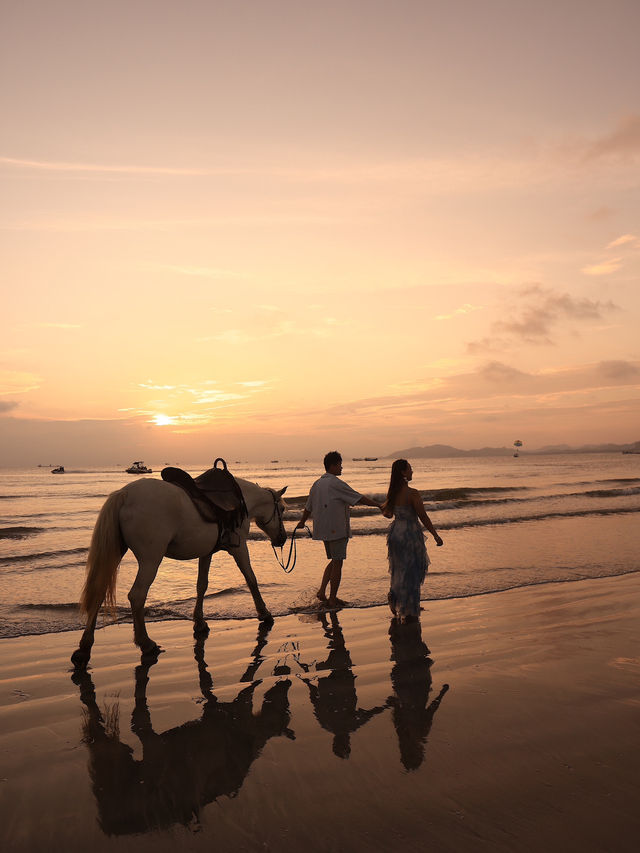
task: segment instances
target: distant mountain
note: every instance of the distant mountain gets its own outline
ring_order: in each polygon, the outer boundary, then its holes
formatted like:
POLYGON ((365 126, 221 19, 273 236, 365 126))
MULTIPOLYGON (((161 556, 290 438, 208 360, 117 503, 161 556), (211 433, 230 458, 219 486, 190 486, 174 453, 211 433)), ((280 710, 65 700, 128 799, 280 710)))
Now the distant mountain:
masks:
POLYGON ((485 448, 470 450, 462 450, 449 445, 436 444, 422 447, 418 446, 395 451, 384 458, 447 458, 477 456, 503 456, 513 452, 513 448, 504 447, 498 448, 485 447, 485 448))
MULTIPOLYGON (((513 454, 514 447, 487 447, 476 449, 464 450, 447 445, 435 444, 427 446, 416 446, 395 451, 389 454, 383 458, 443 458, 504 456, 513 454)), ((624 451, 640 451, 640 440, 629 444, 617 444, 585 445, 578 447, 572 447, 566 444, 546 446, 535 450, 528 450, 524 448, 519 448, 519 455, 563 454, 612 452, 617 453, 624 451)))

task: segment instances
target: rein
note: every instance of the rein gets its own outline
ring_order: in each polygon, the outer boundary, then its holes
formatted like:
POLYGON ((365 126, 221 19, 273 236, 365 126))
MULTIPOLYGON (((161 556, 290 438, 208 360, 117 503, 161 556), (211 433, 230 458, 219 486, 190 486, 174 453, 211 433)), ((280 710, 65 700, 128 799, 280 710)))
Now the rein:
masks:
MULTIPOLYGON (((284 558, 284 546, 280 546, 280 556, 277 552, 276 547, 272 543, 272 548, 276 560, 285 573, 291 573, 295 566, 297 559, 297 548, 295 539, 298 528, 294 528, 291 536, 288 555, 286 561, 284 558)), ((270 523, 277 514, 282 528, 284 529, 283 521, 278 502, 275 493, 271 492, 274 499, 274 508, 272 513, 265 525, 270 523)), ((311 532, 305 524, 305 528, 311 537, 311 532)))
MULTIPOLYGON (((278 554, 275 546, 272 545, 272 547, 276 560, 285 573, 289 573, 292 572, 295 566, 297 558, 296 533, 301 528, 294 528, 291 534, 288 557, 287 556, 286 562, 283 557, 284 547, 280 547, 280 557, 278 554)), ((305 524, 305 528, 311 536, 311 533, 309 529, 305 524)))

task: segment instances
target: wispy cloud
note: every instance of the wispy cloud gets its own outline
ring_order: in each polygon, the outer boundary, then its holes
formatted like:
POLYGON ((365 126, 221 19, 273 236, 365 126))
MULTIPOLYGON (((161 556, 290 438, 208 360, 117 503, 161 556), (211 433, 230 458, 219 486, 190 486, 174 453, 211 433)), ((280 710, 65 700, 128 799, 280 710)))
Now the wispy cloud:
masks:
POLYGON ((217 170, 177 167, 126 165, 102 164, 96 164, 81 162, 70 162, 35 160, 0 156, 0 164, 7 166, 29 169, 58 172, 71 172, 110 173, 136 175, 164 175, 187 176, 201 176, 211 174, 224 174, 237 173, 239 170, 229 170, 221 169, 217 170))
POLYGON ((591 160, 609 156, 630 157, 640 154, 640 114, 633 114, 620 120, 614 129, 588 145, 585 152, 585 159, 591 160))
POLYGON ((238 278, 247 278, 243 274, 228 269, 211 267, 191 266, 167 265, 162 265, 162 269, 181 275, 217 279, 238 278))
POLYGON ((15 401, 0 401, 0 416, 14 410, 19 406, 19 402, 15 401))
POLYGON ((534 398, 542 404, 564 396, 633 387, 640 391, 640 361, 606 361, 574 367, 534 372, 525 372, 499 361, 490 361, 474 371, 441 378, 435 384, 428 382, 422 390, 361 399, 329 408, 328 414, 387 418, 391 415, 410 415, 420 417, 435 410, 453 410, 462 404, 470 404, 477 400, 479 405, 506 409, 520 399, 534 398))
POLYGON ((595 264, 586 266, 582 268, 582 272, 586 275, 593 276, 600 276, 613 274, 622 268, 622 258, 617 257, 615 258, 607 259, 595 264))
POLYGON ((636 235, 630 234, 624 234, 609 243, 606 248, 609 249, 614 248, 625 245, 632 244, 637 247, 640 247, 640 239, 636 235))
POLYGON ((507 317, 494 321, 491 327, 492 334, 482 339, 470 342, 467 346, 469 353, 479 353, 485 351, 497 351, 515 343, 552 344, 552 334, 561 322, 567 322, 572 324, 601 319, 606 313, 619 309, 612 301, 603 302, 582 297, 574 297, 566 293, 560 293, 540 285, 531 285, 521 288, 518 292, 515 301, 506 305, 504 309, 507 317))
POLYGON ((482 309, 482 306, 478 306, 467 303, 454 310, 448 314, 444 314, 436 315, 435 319, 440 321, 449 320, 461 315, 465 315, 482 309))
POLYGON ((38 389, 42 381, 40 377, 34 374, 27 372, 4 369, 0 369, 0 396, 18 393, 24 393, 38 389))

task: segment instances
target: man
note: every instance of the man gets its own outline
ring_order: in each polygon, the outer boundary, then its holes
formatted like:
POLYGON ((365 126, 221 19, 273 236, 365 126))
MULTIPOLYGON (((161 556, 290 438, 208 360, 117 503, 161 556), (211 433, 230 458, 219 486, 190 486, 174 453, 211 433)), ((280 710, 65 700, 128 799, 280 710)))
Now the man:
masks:
POLYGON ((346 558, 347 543, 351 535, 349 508, 357 504, 375 507, 382 510, 382 505, 371 498, 357 492, 338 477, 342 472, 342 458, 339 452, 331 451, 324 456, 325 474, 313 483, 301 520, 296 524, 296 529, 303 527, 310 516, 313 520, 313 538, 324 542, 326 555, 329 559, 316 598, 333 606, 338 606, 346 604, 337 595, 341 579, 343 562, 346 558), (326 594, 328 584, 330 592, 328 600, 326 594))

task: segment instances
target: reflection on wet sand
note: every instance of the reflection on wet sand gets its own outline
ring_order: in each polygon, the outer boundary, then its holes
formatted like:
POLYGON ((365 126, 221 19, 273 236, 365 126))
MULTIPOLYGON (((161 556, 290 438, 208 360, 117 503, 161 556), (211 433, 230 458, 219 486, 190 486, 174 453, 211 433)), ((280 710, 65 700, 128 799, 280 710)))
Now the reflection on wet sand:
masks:
MULTIPOLYGON (((323 631, 326 659, 304 662, 299 639, 287 639, 273 655, 262 654, 269 641, 269 627, 261 625, 245 670, 237 682, 237 696, 231 701, 219 701, 214 692, 214 682, 205 660, 205 638, 199 638, 193 647, 203 704, 201 717, 162 732, 155 732, 146 693, 154 660, 135 668, 134 706, 131 717, 131 731, 142 747, 142 758, 136 759, 133 748, 120 738, 120 712, 118 700, 99 708, 92 676, 83 668, 72 674, 83 705, 83 739, 89 753, 89 773, 97 805, 99 825, 107 835, 119 835, 163 829, 179 824, 198 830, 203 807, 221 797, 238 794, 251 767, 271 738, 283 736, 295 740, 291 727, 291 664, 295 663, 300 684, 299 696, 309 696, 317 723, 332 736, 332 752, 343 760, 351 755, 352 736, 375 717, 389 711, 397 737, 402 765, 412 771, 423 764, 427 738, 436 712, 449 685, 445 685, 429 705, 432 660, 422 639, 420 622, 402 625, 392 618, 389 631, 392 667, 390 675, 393 694, 372 708, 359 707, 354 667, 337 612, 320 612, 313 624, 323 631), (254 692, 263 681, 261 668, 268 669, 270 683, 259 709, 254 711, 254 692)), ((363 754, 376 748, 377 739, 365 736, 361 742, 363 754)))
POLYGON ((266 630, 261 628, 251 662, 240 681, 251 681, 232 702, 219 702, 212 691, 213 683, 204 659, 204 640, 198 640, 194 649, 204 703, 201 717, 161 733, 154 731, 146 696, 151 663, 138 666, 135 671, 135 704, 130 728, 142 743, 142 760, 135 760, 131 747, 120 741, 118 702, 114 703, 102 713, 98 707, 93 681, 87 671, 76 671, 72 677, 80 689, 80 696, 86 710, 83 727, 84 739, 89 751, 89 771, 98 807, 100 826, 107 835, 118 835, 168 827, 177 823, 198 828, 201 808, 222 795, 233 796, 239 791, 250 768, 270 738, 280 736, 295 738, 288 726, 290 719, 288 692, 292 681, 282 678, 266 691, 260 710, 254 713, 253 694, 260 682, 251 680, 263 661, 259 654, 267 641, 266 630))
POLYGON ((432 683, 431 668, 433 662, 429 656, 430 652, 423 640, 419 621, 403 624, 394 618, 390 622, 391 660, 395 662, 391 672, 391 681, 395 693, 387 699, 387 705, 392 708, 392 717, 398 740, 402 764, 408 770, 415 770, 423 764, 426 741, 436 712, 444 695, 450 687, 445 683, 436 698, 427 706, 432 683))
MULTIPOLYGON (((325 661, 315 664, 315 672, 329 670, 329 674, 319 677, 303 677, 302 680, 307 684, 316 719, 322 728, 333 734, 333 753, 340 758, 348 758, 351 751, 351 735, 377 715, 385 710, 385 704, 367 710, 357 707, 358 703, 355 685, 356 677, 353 673, 350 653, 346 647, 343 632, 336 612, 319 613, 318 619, 322 625, 325 636, 329 641, 328 647, 329 653, 325 661)), ((311 671, 311 666, 297 661, 307 674, 311 671)))

